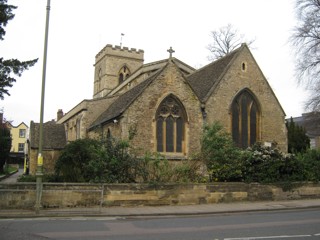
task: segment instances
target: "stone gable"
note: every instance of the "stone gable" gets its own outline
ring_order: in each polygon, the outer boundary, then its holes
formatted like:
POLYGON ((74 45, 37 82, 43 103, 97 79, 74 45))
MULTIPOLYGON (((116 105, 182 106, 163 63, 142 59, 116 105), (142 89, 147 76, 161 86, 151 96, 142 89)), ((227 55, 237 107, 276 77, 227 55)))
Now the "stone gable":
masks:
POLYGON ((128 138, 129 130, 131 128, 136 128, 137 130, 136 135, 132 143, 136 148, 147 149, 152 152, 156 151, 155 115, 159 105, 164 98, 171 94, 178 98, 182 103, 187 113, 187 117, 185 137, 185 149, 183 156, 186 156, 199 150, 199 141, 198 137, 202 127, 202 120, 199 102, 196 96, 180 72, 173 63, 169 63, 162 73, 152 82, 136 100, 127 110, 123 115, 123 117, 120 122, 123 127, 122 138, 128 138))
POLYGON ((218 121, 222 123, 231 134, 231 105, 234 98, 242 89, 249 89, 254 94, 261 109, 260 129, 261 131, 259 140, 263 142, 277 142, 282 151, 287 152, 287 142, 285 122, 285 114, 275 95, 252 55, 246 47, 239 54, 231 64, 228 69, 228 70, 214 90, 206 103, 208 122, 218 121))

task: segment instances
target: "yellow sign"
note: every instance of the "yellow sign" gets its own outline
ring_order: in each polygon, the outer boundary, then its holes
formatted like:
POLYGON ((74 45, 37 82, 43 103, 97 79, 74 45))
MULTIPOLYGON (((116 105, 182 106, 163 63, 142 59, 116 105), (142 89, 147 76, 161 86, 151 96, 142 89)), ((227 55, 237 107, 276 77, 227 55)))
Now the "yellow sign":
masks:
POLYGON ((43 158, 40 154, 40 156, 38 156, 38 161, 37 162, 38 166, 42 166, 43 164, 43 158))

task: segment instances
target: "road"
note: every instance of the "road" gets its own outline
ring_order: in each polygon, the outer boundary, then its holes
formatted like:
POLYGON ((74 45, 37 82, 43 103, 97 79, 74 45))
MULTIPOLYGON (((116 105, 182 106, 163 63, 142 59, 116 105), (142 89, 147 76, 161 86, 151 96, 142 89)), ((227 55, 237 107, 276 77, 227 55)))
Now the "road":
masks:
POLYGON ((83 239, 98 240, 124 240, 129 239, 138 240, 154 240, 169 239, 176 240, 180 239, 187 240, 195 239, 200 240, 236 240, 245 239, 249 240, 258 239, 320 239, 320 209, 307 209, 303 210, 262 212, 258 212, 216 215, 189 216, 179 217, 175 216, 167 217, 139 218, 134 218, 130 219, 105 217, 93 218, 66 218, 4 219, 0 220, 0 240, 42 240, 47 239, 64 240, 83 239))

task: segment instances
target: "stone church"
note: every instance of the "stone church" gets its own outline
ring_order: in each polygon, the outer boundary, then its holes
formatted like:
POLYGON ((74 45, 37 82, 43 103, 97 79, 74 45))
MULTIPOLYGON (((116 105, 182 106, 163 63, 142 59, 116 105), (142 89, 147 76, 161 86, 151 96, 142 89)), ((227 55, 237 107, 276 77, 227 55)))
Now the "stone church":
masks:
POLYGON ((170 159, 184 159, 199 151, 203 125, 219 121, 231 135, 237 146, 245 148, 258 141, 269 144, 276 142, 282 151, 287 152, 287 134, 285 124, 285 113, 247 45, 243 44, 237 49, 225 56, 197 70, 173 56, 174 50, 170 47, 167 59, 149 63, 144 63, 144 51, 126 47, 114 46, 108 44, 95 56, 94 86, 93 99, 83 101, 65 114, 59 109, 57 123, 64 126, 67 142, 82 138, 97 138, 109 136, 124 139, 130 139, 131 145, 141 154, 147 152, 158 152, 170 159))

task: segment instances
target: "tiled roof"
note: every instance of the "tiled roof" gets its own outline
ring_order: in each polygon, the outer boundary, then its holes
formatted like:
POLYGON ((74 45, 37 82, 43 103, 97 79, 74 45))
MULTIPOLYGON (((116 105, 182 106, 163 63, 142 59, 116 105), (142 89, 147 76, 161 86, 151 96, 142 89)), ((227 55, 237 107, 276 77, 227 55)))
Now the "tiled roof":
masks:
MULTIPOLYGON (((210 91, 223 75, 232 60, 239 51, 240 47, 231 53, 208 65, 198 70, 191 74, 186 77, 187 81, 196 94, 200 100, 204 100, 210 91)), ((97 126, 120 116, 131 104, 143 91, 162 71, 167 65, 163 66, 147 79, 139 84, 116 99, 105 112, 102 113, 91 125, 89 129, 90 130, 97 126)), ((174 58, 173 57, 172 62, 179 68, 181 64, 189 68, 191 72, 193 69, 179 60, 174 58)), ((183 72, 183 69, 180 70, 183 72)))
MULTIPOLYGON (((50 121, 43 124, 43 149, 62 149, 65 147, 66 143, 66 138, 64 126, 63 124, 58 124, 54 121, 50 121)), ((31 120, 30 129, 30 147, 33 148, 38 148, 39 146, 39 133, 40 125, 39 123, 35 123, 31 120)))
POLYGON ((131 89, 126 92, 122 95, 117 98, 110 106, 107 110, 102 113, 91 125, 89 129, 89 130, 104 123, 113 119, 121 115, 131 104, 143 91, 145 88, 147 86, 158 76, 161 71, 162 70, 158 70, 158 71, 147 79, 131 89))
POLYGON ((229 64, 237 54, 240 50, 243 47, 240 47, 227 55, 209 64, 193 73, 186 77, 189 83, 201 101, 204 102, 208 96, 209 92, 211 92, 211 89, 215 87, 228 68, 229 64))

